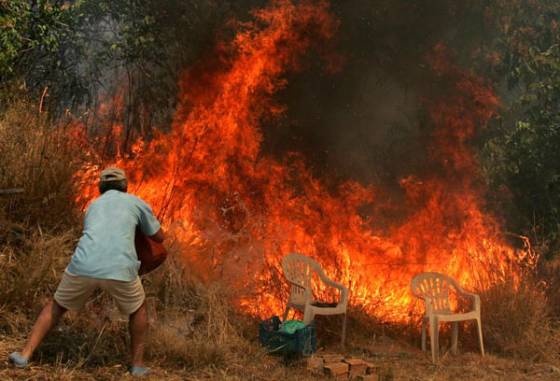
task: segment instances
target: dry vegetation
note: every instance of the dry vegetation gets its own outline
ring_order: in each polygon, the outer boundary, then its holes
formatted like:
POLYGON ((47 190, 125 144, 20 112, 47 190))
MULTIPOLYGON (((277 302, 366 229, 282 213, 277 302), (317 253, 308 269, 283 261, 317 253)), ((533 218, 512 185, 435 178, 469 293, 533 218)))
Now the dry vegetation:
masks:
MULTIPOLYGON (((45 116, 38 116, 27 103, 18 103, 0 117, 0 188, 24 187, 25 194, 0 197, 0 379, 109 380, 128 378, 126 371, 128 338, 126 324, 103 294, 96 295, 81 314, 71 313, 41 347, 35 357, 31 369, 19 370, 9 367, 5 359, 10 352, 19 348, 41 306, 52 294, 71 254, 80 230, 79 216, 72 206, 72 173, 81 160, 80 154, 64 138, 64 126, 53 128, 45 116)), ((470 326, 463 327, 460 338, 462 355, 453 356, 448 353, 448 332, 443 333, 442 346, 443 358, 439 365, 432 365, 429 358, 418 349, 419 335, 415 327, 387 326, 355 313, 350 315, 348 344, 345 353, 373 361, 397 380, 493 380, 560 379, 559 334, 555 323, 558 309, 553 292, 540 281, 528 276, 524 285, 515 292, 509 283, 494 287, 483 294, 483 326, 489 355, 482 359, 476 352, 477 346, 470 326)), ((147 360, 154 370, 152 379, 297 380, 314 379, 307 373, 303 359, 286 363, 283 359, 267 355, 257 344, 257 320, 236 313, 228 303, 228 289, 219 284, 201 284, 172 256, 163 267, 144 279, 151 321, 147 360)), ((319 336, 321 351, 338 351, 339 319, 319 319, 319 336)), ((555 277, 549 284, 560 284, 555 277)), ((556 271, 542 272, 553 276, 556 271)))

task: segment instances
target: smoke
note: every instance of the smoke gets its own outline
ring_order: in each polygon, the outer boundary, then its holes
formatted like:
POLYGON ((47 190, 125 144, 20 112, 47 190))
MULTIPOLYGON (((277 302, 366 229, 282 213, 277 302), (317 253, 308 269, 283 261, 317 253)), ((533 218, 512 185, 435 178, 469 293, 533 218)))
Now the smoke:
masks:
POLYGON ((379 183, 391 182, 395 176, 416 165, 421 157, 422 138, 418 123, 419 107, 419 95, 415 89, 408 88, 374 68, 361 72, 348 69, 334 76, 318 78, 319 83, 313 83, 313 74, 303 74, 291 82, 290 88, 282 95, 287 106, 287 126, 280 126, 269 130, 269 147, 278 155, 291 150, 303 152, 317 172, 343 178, 350 176, 366 182, 379 183), (405 150, 409 151, 408 155, 401 156, 398 162, 392 160, 405 150))
POLYGON ((280 158, 288 151, 303 152, 316 174, 333 179, 345 180, 351 178, 389 188, 397 186, 399 179, 410 174, 419 174, 432 170, 426 158, 426 143, 430 136, 431 128, 424 118, 423 100, 445 90, 445 84, 435 77, 426 63, 426 56, 436 43, 444 42, 455 52, 456 59, 467 65, 471 46, 476 42, 480 32, 472 31, 472 24, 481 17, 477 7, 470 4, 470 8, 455 1, 364 1, 331 2, 332 11, 340 20, 337 43, 332 48, 343 57, 343 64, 338 72, 329 75, 327 62, 317 57, 311 57, 307 68, 288 79, 288 86, 279 96, 281 102, 287 106, 286 118, 275 125, 269 125, 265 132, 264 150, 280 158))

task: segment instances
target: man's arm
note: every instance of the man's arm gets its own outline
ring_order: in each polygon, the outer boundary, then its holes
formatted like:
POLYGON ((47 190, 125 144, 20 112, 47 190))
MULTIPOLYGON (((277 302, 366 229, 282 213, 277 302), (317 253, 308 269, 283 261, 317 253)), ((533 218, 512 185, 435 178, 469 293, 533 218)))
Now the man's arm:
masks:
POLYGON ((139 198, 135 197, 140 212, 139 219, 139 227, 142 232, 151 240, 158 243, 162 243, 164 241, 165 237, 163 230, 160 223, 155 216, 152 211, 152 210, 148 204, 139 198))
POLYGON ((162 243, 164 241, 165 237, 162 227, 153 235, 148 237, 150 239, 158 243, 162 243))

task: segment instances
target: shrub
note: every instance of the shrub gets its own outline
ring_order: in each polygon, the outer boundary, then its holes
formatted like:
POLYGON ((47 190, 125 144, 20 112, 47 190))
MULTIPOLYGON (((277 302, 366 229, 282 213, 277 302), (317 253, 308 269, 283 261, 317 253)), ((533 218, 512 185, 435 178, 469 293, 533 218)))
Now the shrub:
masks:
POLYGON ((510 281, 503 282, 481 293, 482 305, 482 323, 485 343, 488 350, 500 354, 534 360, 558 360, 558 352, 550 348, 557 348, 560 344, 560 331, 554 324, 549 303, 543 286, 530 276, 526 275, 522 282, 517 287, 510 281))

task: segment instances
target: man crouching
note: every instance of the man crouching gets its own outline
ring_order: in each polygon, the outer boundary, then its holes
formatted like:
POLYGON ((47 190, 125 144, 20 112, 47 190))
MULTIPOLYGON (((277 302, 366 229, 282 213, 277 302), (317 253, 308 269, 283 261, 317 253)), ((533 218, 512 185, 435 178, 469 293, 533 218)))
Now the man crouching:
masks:
POLYGON ((101 288, 114 299, 121 313, 129 315, 129 329, 131 337, 131 361, 130 374, 137 376, 149 374, 149 369, 144 366, 143 359, 145 336, 148 327, 144 290, 138 274, 140 265, 134 245, 135 232, 137 225, 145 235, 157 242, 163 242, 164 236, 160 224, 148 204, 139 198, 127 193, 127 183, 125 172, 118 168, 107 168, 101 172, 99 186, 101 196, 92 202, 85 215, 83 233, 52 300, 42 310, 22 351, 10 354, 9 359, 16 367, 27 367, 34 351, 67 310, 80 310, 96 288, 101 288))

